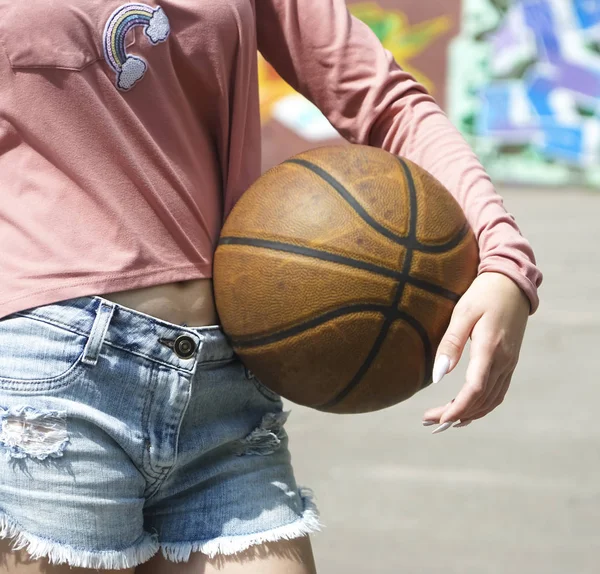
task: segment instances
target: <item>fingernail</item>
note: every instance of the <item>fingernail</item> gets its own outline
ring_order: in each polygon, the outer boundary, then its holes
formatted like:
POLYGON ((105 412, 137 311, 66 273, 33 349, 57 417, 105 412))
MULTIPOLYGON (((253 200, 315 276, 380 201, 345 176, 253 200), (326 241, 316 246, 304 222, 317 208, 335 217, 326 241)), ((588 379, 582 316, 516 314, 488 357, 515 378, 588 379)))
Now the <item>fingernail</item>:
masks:
POLYGON ((463 422, 459 420, 456 424, 453 425, 453 428, 463 428, 469 425, 474 421, 470 420, 463 422))
POLYGON ((432 432, 432 434, 436 434, 444 431, 454 424, 454 421, 450 421, 442 424, 432 432))
POLYGON ((438 384, 447 373, 450 366, 450 358, 445 355, 440 355, 435 359, 432 376, 433 384, 438 384))
POLYGON ((436 421, 430 420, 423 420, 422 422, 423 426, 431 426, 436 424, 436 421))

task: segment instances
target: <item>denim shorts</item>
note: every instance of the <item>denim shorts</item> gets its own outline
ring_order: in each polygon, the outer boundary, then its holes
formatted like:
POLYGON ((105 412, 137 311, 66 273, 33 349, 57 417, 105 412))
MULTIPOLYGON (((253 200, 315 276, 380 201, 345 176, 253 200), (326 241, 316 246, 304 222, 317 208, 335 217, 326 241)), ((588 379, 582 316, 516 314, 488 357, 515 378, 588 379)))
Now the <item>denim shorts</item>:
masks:
POLYGON ((86 296, 16 312, 0 320, 0 538, 11 538, 13 550, 25 549, 33 559, 46 557, 50 563, 101 569, 130 568, 149 560, 160 549, 167 561, 186 562, 193 551, 212 556, 238 553, 256 544, 304 536, 319 529, 319 518, 310 490, 296 486, 284 425, 287 417, 281 398, 263 386, 237 357, 219 326, 190 327, 173 324, 95 296, 86 296))

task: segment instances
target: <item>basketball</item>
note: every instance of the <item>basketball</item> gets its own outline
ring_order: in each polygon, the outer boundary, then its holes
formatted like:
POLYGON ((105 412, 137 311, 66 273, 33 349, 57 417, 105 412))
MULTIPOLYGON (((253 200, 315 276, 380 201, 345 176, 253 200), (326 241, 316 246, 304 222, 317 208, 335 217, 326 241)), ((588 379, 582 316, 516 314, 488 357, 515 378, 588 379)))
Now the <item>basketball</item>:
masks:
POLYGON ((332 413, 360 413, 382 409, 404 401, 431 383, 434 354, 448 325, 455 305, 477 275, 478 245, 458 203, 434 177, 411 161, 373 147, 352 144, 319 148, 302 153, 265 172, 240 198, 225 221, 215 254, 213 278, 216 304, 223 329, 243 363, 265 387, 300 405, 332 413))

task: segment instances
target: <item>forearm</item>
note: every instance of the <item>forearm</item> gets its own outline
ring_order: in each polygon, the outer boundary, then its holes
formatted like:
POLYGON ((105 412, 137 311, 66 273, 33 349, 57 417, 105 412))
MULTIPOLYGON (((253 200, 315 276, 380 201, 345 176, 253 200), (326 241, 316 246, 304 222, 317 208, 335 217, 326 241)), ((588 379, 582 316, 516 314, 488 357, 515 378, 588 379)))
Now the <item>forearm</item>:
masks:
POLYGON ((505 210, 502 198, 496 191, 487 174, 468 144, 429 95, 420 90, 413 90, 388 106, 373 125, 367 138, 367 143, 406 157, 425 168, 451 192, 463 209, 478 241, 480 252, 479 272, 495 271, 507 275, 522 289, 529 299, 532 313, 537 309, 539 302, 537 291, 542 279, 542 274, 536 266, 534 253, 529 243, 522 235, 513 217, 505 210))

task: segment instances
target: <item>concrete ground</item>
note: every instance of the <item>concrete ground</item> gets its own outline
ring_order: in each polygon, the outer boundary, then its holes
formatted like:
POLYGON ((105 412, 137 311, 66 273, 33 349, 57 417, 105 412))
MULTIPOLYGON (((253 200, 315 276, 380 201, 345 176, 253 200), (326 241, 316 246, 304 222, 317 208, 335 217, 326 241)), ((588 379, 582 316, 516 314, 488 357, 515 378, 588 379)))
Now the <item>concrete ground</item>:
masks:
POLYGON ((450 401, 462 384, 468 356, 464 357, 457 371, 405 403, 378 413, 350 416, 328 415, 289 404, 293 412, 287 425, 298 483, 314 488, 326 529, 312 538, 320 574, 418 574, 600 574, 600 420, 596 417, 600 404, 600 334, 600 194, 570 191, 513 190, 502 191, 506 205, 533 246, 545 279, 541 291, 541 308, 530 320, 518 368, 505 401, 496 411, 465 429, 451 429, 434 437, 420 424, 424 409, 450 401))

